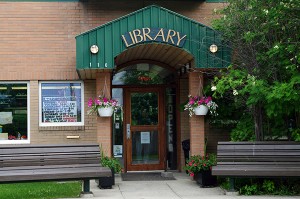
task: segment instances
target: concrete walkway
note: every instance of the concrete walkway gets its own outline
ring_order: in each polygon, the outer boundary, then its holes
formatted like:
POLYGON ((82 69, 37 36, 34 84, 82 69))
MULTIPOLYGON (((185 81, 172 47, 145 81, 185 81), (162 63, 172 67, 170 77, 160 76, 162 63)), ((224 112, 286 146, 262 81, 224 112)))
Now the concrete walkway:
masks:
POLYGON ((161 199, 230 199, 232 198, 245 199, 300 199, 300 196, 285 197, 281 196, 231 196, 225 195, 224 191, 220 187, 210 188, 202 188, 197 185, 196 182, 191 180, 191 178, 184 173, 173 173, 176 180, 160 181, 122 181, 119 175, 116 176, 116 185, 114 185, 112 189, 99 189, 96 184, 94 180, 91 181, 91 190, 93 193, 95 199, 161 199))

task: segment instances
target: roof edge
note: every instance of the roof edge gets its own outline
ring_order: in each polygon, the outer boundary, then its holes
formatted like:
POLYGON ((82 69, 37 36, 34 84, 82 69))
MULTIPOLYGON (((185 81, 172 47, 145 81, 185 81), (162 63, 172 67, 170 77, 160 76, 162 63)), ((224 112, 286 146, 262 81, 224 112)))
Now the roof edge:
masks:
POLYGON ((75 36, 75 38, 79 37, 80 36, 85 35, 89 33, 102 28, 115 22, 133 15, 137 13, 150 8, 153 7, 160 8, 158 9, 164 10, 179 17, 180 17, 198 24, 204 27, 206 27, 214 31, 216 31, 216 30, 195 20, 185 16, 173 11, 157 5, 153 4, 140 9, 130 13, 123 16, 115 19, 99 26, 94 28, 75 36))

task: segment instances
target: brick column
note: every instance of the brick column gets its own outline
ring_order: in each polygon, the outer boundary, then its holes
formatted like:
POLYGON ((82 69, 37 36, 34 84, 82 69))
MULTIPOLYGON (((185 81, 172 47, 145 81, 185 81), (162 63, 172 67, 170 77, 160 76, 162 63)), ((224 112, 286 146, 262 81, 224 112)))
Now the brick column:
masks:
MULTIPOLYGON (((197 116, 193 115, 193 116, 189 118, 190 134, 190 155, 204 155, 205 134, 205 127, 204 116, 197 116)), ((202 82, 201 84, 203 88, 203 75, 203 74, 199 72, 190 72, 189 75, 189 93, 193 96, 199 95, 199 89, 202 93, 202 88, 199 88, 199 82, 200 81, 202 82)))
MULTIPOLYGON (((97 142, 101 145, 105 155, 109 156, 110 157, 112 153, 112 146, 111 148, 112 140, 112 124, 111 117, 97 117, 97 142)), ((106 80, 107 89, 107 93, 110 95, 105 97, 111 97, 111 73, 110 71, 108 72, 98 72, 96 75, 96 93, 98 97, 104 89, 105 81, 106 80)))

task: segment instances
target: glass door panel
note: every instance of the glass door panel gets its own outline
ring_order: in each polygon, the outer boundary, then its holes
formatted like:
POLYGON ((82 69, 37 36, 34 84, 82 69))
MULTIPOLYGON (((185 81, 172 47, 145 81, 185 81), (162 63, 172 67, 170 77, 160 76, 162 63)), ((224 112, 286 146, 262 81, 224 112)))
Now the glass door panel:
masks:
POLYGON ((140 132, 142 131, 138 131, 136 132, 132 132, 132 164, 158 164, 159 162, 159 154, 158 131, 146 131, 140 132))
POLYGON ((153 92, 145 93, 138 92, 136 93, 131 93, 131 125, 157 125, 158 123, 158 94, 153 92))

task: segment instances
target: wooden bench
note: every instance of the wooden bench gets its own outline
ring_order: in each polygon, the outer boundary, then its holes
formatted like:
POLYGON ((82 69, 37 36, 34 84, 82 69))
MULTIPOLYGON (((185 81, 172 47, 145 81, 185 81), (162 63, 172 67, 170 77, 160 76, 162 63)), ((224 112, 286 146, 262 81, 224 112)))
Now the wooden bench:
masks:
POLYGON ((212 175, 230 177, 231 190, 234 191, 234 178, 239 177, 300 177, 300 142, 280 142, 266 141, 264 142, 219 142, 217 148, 217 165, 212 167, 212 175))
POLYGON ((102 167, 100 163, 100 150, 98 144, 82 144, 78 145, 29 145, 7 146, 0 146, 0 183, 30 182, 35 181, 60 181, 79 180, 83 180, 83 194, 91 193, 89 181, 100 177, 107 177, 112 176, 111 170, 106 167, 102 167))

